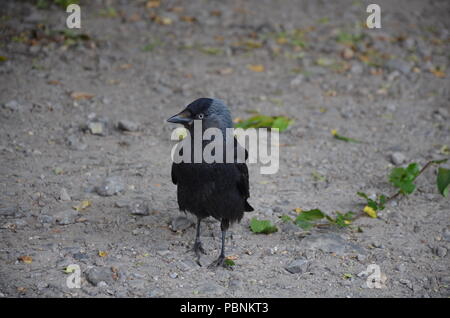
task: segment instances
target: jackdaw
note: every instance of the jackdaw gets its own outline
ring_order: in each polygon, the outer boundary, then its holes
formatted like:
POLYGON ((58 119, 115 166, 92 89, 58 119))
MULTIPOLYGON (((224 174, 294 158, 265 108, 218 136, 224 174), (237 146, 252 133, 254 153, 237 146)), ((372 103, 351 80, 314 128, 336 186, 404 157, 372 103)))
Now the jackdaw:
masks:
POLYGON ((242 219, 244 212, 253 211, 253 207, 247 202, 249 195, 249 178, 248 169, 245 161, 248 155, 245 149, 245 160, 238 160, 237 154, 240 146, 234 137, 227 138, 226 128, 233 128, 231 116, 227 107, 222 100, 207 98, 200 98, 191 103, 181 112, 169 118, 167 122, 182 124, 189 132, 186 138, 191 138, 191 161, 187 160, 177 163, 173 162, 171 174, 172 181, 177 187, 177 197, 179 209, 194 214, 197 218, 196 236, 193 248, 199 264, 200 253, 206 254, 200 239, 200 226, 202 219, 211 216, 221 222, 221 237, 222 243, 220 256, 208 267, 225 266, 225 238, 227 230, 232 223, 242 219), (202 125, 202 136, 196 136, 201 138, 202 149, 215 139, 202 141, 203 132, 208 128, 217 128, 222 132, 223 142, 223 162, 206 163, 203 157, 200 163, 195 163, 193 159, 195 134, 194 123, 197 119, 202 125), (231 162, 226 162, 226 145, 231 141, 234 152, 231 162))

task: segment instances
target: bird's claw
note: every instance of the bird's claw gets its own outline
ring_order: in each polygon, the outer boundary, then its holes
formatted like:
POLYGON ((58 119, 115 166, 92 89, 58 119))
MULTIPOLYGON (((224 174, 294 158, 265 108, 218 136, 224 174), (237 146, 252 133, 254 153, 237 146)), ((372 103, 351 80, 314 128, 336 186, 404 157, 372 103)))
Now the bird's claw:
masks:
POLYGON ((200 262, 201 253, 202 254, 206 255, 207 254, 203 247, 201 242, 200 241, 196 241, 194 244, 193 249, 192 247, 191 251, 194 251, 195 255, 196 255, 197 259, 196 263, 200 266, 202 266, 200 262))
POLYGON ((211 263, 208 267, 208 269, 215 269, 221 266, 222 267, 232 270, 233 269, 232 266, 228 265, 225 261, 225 257, 221 255, 218 259, 211 263))

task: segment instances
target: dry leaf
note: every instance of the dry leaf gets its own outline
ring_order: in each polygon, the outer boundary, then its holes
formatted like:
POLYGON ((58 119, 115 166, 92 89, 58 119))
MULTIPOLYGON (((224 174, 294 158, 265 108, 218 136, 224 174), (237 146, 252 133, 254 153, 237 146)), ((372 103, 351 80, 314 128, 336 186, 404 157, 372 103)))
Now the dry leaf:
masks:
POLYGON ((192 23, 196 22, 198 20, 195 17, 191 16, 182 16, 180 19, 185 22, 192 23))
POLYGON ((141 20, 141 18, 140 14, 136 13, 132 14, 128 19, 128 21, 132 22, 136 22, 141 20))
POLYGON ((368 206, 365 206, 365 208, 363 210, 366 214, 372 218, 377 218, 377 214, 375 210, 372 208, 368 206))
POLYGON ((233 69, 230 67, 226 67, 221 69, 219 69, 218 72, 220 75, 227 75, 233 73, 233 69))
POLYGON ((296 208, 295 207, 294 212, 298 213, 298 214, 302 212, 302 209, 300 208, 296 208))
POLYGON ((173 23, 171 22, 173 22, 171 18, 167 17, 165 17, 155 16, 154 20, 155 22, 160 24, 163 25, 169 25, 173 23))
POLYGON ((119 66, 119 68, 124 70, 127 69, 131 68, 132 66, 132 64, 126 63, 122 64, 119 66))
POLYGON ((73 91, 70 95, 71 98, 75 100, 88 99, 92 99, 95 95, 85 92, 73 91))
POLYGON ((98 254, 100 257, 105 257, 109 254, 105 251, 99 251, 98 254))
POLYGON ((183 11, 184 11, 183 7, 179 6, 175 6, 175 7, 170 8, 166 11, 172 12, 179 13, 183 11))
POLYGON ((252 65, 247 65, 247 68, 252 71, 255 72, 263 72, 265 71, 265 67, 263 65, 259 64, 250 64, 252 65))
POLYGON ((160 1, 158 0, 151 0, 147 2, 146 5, 147 8, 158 8, 160 5, 160 1))
POLYGON ((445 77, 445 73, 442 70, 434 68, 435 69, 430 69, 430 72, 434 74, 435 76, 439 78, 443 78, 445 77))
POLYGON ((17 259, 22 262, 27 264, 31 264, 33 260, 31 256, 22 256, 17 259))
POLYGON ((74 209, 79 212, 84 210, 88 207, 91 206, 91 201, 89 200, 85 200, 81 201, 78 205, 73 206, 74 209))
POLYGON ((61 82, 57 80, 51 80, 47 82, 47 84, 54 85, 61 85, 61 82))
POLYGON ((226 259, 233 260, 233 261, 238 259, 240 257, 237 255, 229 255, 231 256, 227 256, 226 259))

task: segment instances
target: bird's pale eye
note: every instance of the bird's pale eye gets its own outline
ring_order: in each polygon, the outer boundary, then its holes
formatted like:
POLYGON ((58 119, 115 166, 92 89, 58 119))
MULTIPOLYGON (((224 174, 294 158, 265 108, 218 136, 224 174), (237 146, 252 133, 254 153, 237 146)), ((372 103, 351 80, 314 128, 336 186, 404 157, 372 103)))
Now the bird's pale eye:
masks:
POLYGON ((204 118, 204 114, 202 113, 201 113, 197 115, 197 118, 201 120, 202 119, 204 118))

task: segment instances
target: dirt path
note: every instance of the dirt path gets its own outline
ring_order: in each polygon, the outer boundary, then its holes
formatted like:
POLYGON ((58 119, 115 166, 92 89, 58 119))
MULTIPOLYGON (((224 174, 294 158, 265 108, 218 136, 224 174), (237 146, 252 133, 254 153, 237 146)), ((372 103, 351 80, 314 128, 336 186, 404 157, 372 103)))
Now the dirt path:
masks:
MULTIPOLYGON (((149 1, 81 1, 82 30, 64 34, 66 13, 58 6, 38 10, 33 2, 11 1, 2 4, 0 19, 0 296, 41 297, 185 297, 219 296, 282 297, 448 297, 450 293, 450 201, 437 193, 433 168, 421 177, 417 191, 412 196, 394 201, 375 220, 364 216, 354 223, 363 230, 316 228, 308 232, 279 220, 281 215, 295 215, 294 208, 319 208, 329 213, 361 210, 364 202, 354 194, 359 190, 374 194, 394 192, 386 178, 392 166, 392 153, 400 152, 400 161, 426 163, 429 159, 447 157, 450 145, 449 66, 449 1, 378 1, 382 9, 382 29, 374 30, 363 29, 367 4, 361 1, 188 1, 149 1), (270 115, 286 115, 296 120, 292 128, 281 134, 280 169, 276 175, 259 175, 259 165, 250 165, 251 203, 256 209, 231 229, 227 254, 237 256, 235 269, 211 271, 195 264, 190 248, 196 231, 177 209, 175 186, 170 182, 170 133, 174 127, 164 120, 198 97, 214 97, 226 100, 234 117, 247 118, 249 109, 270 115), (384 288, 368 288, 362 274, 369 264, 377 264, 387 279, 384 288), (251 217, 271 220, 280 230, 268 236, 254 234, 247 228, 251 217), (68 289, 63 269, 71 264, 81 266, 81 289, 68 289), (363 144, 346 143, 332 138, 330 130, 361 140, 363 144), (119 120, 131 120, 130 133, 117 130, 119 120), (92 204, 78 213, 72 207, 85 202, 92 204), (107 176, 113 187, 98 190, 107 176)), ((207 264, 217 257, 220 239, 219 224, 212 219, 205 223, 202 241, 208 253, 201 262, 207 264)))

